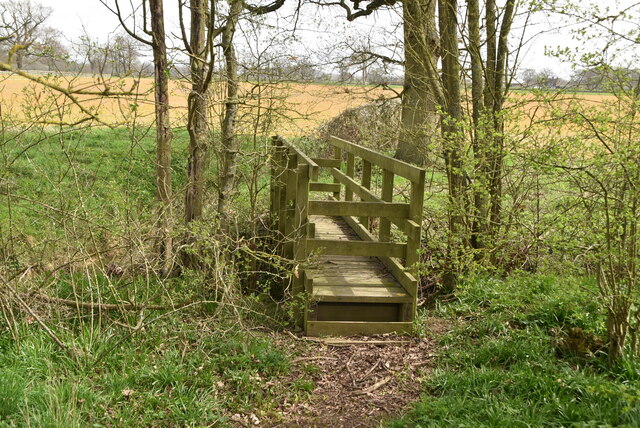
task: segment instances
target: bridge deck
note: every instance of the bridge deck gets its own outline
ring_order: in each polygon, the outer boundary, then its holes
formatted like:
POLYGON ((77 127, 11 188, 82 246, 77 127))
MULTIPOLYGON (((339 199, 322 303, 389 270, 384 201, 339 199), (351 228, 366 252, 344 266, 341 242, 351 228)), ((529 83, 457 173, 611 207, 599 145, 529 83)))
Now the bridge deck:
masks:
MULTIPOLYGON (((414 300, 405 290, 378 258, 365 256, 320 255, 314 258, 312 265, 306 269, 306 275, 312 282, 311 300, 314 304, 314 310, 307 326, 308 333, 312 335, 322 334, 329 331, 333 332, 341 327, 350 331, 360 330, 364 333, 370 332, 401 331, 410 327, 410 323, 401 322, 403 304, 409 304, 414 300)), ((315 237, 319 239, 354 241, 360 241, 359 237, 341 217, 333 217, 314 215, 308 218, 315 226, 315 237)))

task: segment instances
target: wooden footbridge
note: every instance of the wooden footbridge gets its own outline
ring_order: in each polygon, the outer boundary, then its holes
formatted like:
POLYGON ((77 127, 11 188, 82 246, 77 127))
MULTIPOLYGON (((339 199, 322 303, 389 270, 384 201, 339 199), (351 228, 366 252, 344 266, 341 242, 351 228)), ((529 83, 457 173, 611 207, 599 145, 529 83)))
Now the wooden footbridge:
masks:
POLYGON ((311 158, 295 146, 279 137, 274 137, 271 170, 271 211, 274 223, 281 237, 279 249, 281 255, 293 261, 295 267, 285 284, 305 304, 299 315, 299 322, 309 336, 368 334, 410 331, 415 316, 417 283, 411 269, 417 261, 420 244, 425 174, 424 170, 339 138, 332 137, 333 158, 311 158), (399 195, 394 189, 402 189, 399 195))

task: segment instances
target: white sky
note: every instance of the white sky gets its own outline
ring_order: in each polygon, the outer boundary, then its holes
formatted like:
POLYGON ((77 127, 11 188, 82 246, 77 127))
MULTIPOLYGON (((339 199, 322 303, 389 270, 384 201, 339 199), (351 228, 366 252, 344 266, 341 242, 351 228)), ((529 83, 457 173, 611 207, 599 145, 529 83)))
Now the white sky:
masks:
MULTIPOLYGON (((110 34, 118 30, 118 20, 97 0, 35 0, 54 9, 49 25, 62 31, 71 40, 77 39, 83 32, 83 27, 94 37, 106 38, 110 34)), ((570 66, 545 55, 545 47, 554 48, 561 46, 575 47, 568 30, 557 30, 563 23, 562 19, 554 21, 546 19, 530 29, 531 34, 541 32, 523 53, 521 60, 521 68, 551 68, 559 75, 566 77, 571 74, 570 66)), ((354 32, 348 30, 353 24, 345 20, 341 8, 329 8, 321 13, 305 13, 299 22, 299 45, 312 48, 329 45, 354 32)), ((382 37, 387 37, 378 28, 394 18, 390 15, 384 14, 358 21, 358 29, 382 37)), ((168 31, 177 28, 178 17, 175 0, 165 1, 165 11, 168 31)), ((607 7, 618 8, 616 0, 601 0, 596 3, 603 9, 607 7)), ((278 25, 287 25, 281 20, 278 25)), ((624 4, 633 0, 622 0, 624 4)), ((517 28, 511 33, 516 34, 517 28)))

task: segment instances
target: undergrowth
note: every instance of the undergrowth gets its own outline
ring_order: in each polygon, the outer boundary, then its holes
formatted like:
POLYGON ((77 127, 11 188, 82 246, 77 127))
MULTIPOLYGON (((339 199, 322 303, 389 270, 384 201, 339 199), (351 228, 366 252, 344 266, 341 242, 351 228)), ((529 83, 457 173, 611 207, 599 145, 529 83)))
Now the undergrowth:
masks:
POLYGON ((597 352, 588 356, 567 354, 559 352, 567 331, 578 328, 590 335, 601 335, 604 331, 603 319, 598 313, 594 284, 590 281, 567 277, 551 277, 539 275, 520 274, 504 279, 481 277, 468 280, 460 287, 455 300, 440 304, 427 315, 448 318, 454 325, 452 331, 441 338, 437 369, 423 387, 426 392, 421 400, 409 414, 391 426, 469 426, 521 427, 538 426, 638 426, 640 422, 640 366, 633 361, 614 368, 608 368, 605 356, 597 352))
POLYGON ((0 426, 69 427, 100 426, 193 426, 234 425, 230 418, 235 414, 264 416, 273 414, 277 405, 283 401, 294 402, 307 396, 309 390, 303 383, 276 381, 287 375, 295 349, 276 344, 270 335, 253 333, 248 329, 209 317, 205 310, 193 309, 176 313, 145 326, 143 330, 129 334, 97 320, 93 324, 78 326, 67 324, 69 338, 73 337, 77 347, 83 350, 83 355, 76 363, 63 354, 33 320, 27 318, 18 325, 20 341, 15 342, 6 331, 0 333, 0 426))

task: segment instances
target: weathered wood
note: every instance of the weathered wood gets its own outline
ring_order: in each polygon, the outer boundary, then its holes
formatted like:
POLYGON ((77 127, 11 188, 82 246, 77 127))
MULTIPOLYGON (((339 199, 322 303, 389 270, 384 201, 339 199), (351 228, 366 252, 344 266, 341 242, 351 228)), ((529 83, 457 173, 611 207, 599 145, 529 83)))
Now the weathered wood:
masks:
MULTIPOLYGON (((388 269, 391 274, 402 286, 410 295, 415 297, 417 294, 417 279, 404 269, 404 268, 397 260, 390 257, 378 257, 378 260, 388 269)), ((375 237, 352 217, 344 217, 345 220, 363 241, 375 241, 375 237)))
MULTIPOLYGON (((347 154, 346 175, 353 180, 355 172, 355 155, 349 151, 347 154)), ((353 192, 347 188, 345 191, 345 201, 353 201, 353 192)))
POLYGON ((412 331, 413 324, 410 322, 375 322, 341 321, 308 321, 307 326, 307 335, 312 336, 338 336, 361 335, 369 335, 391 333, 407 333, 412 331))
POLYGON ((402 244, 382 242, 346 241, 335 240, 309 239, 307 242, 307 249, 308 253, 317 253, 335 255, 363 255, 377 257, 385 256, 403 258, 406 256, 406 245, 402 244))
MULTIPOLYGON (((371 181, 372 165, 368 160, 363 160, 362 178, 361 182, 361 186, 365 189, 371 189, 371 181)), ((365 228, 369 229, 369 217, 360 217, 360 221, 365 228)), ((366 200, 361 197, 362 202, 366 200)))
POLYGON ((340 168, 341 164, 341 160, 337 159, 327 158, 312 158, 312 159, 319 167, 324 168, 340 168))
MULTIPOLYGON (((338 165, 334 168, 336 168, 340 171, 342 164, 342 150, 340 147, 334 146, 334 159, 338 161, 338 165)), ((333 193, 333 196, 336 200, 340 200, 340 191, 338 191, 333 193)), ((333 182, 339 184, 339 182, 334 176, 334 178, 333 182)))
POLYGON ((401 309, 404 304, 392 303, 373 303, 351 302, 326 302, 315 302, 313 308, 312 321, 353 321, 382 322, 396 322, 400 319, 401 313, 401 309))
POLYGON ((284 143, 288 147, 291 154, 295 155, 300 163, 305 163, 311 167, 310 174, 311 179, 317 181, 319 173, 319 166, 308 156, 295 145, 281 138, 284 143))
POLYGON ((313 182, 311 183, 310 184, 309 191, 326 192, 333 192, 331 193, 339 192, 341 188, 340 184, 336 183, 325 183, 313 182))
POLYGON ((352 153, 357 156, 394 173, 408 179, 413 182, 418 182, 421 178, 421 173, 422 169, 401 161, 374 151, 348 141, 332 136, 330 142, 335 148, 339 148, 345 151, 352 153))
POLYGON ((418 251, 421 245, 421 237, 424 197, 425 175, 425 171, 422 171, 421 178, 418 182, 412 182, 411 186, 410 201, 410 212, 409 216, 412 223, 410 226, 410 230, 407 230, 407 258, 405 263, 408 268, 412 268, 419 259, 418 251))
POLYGON ((290 259, 294 258, 294 237, 293 233, 295 229, 294 225, 295 211, 295 203, 297 184, 297 171, 298 159, 296 154, 292 154, 288 152, 287 168, 285 182, 286 180, 286 187, 284 209, 284 216, 285 221, 284 234, 285 238, 284 247, 284 256, 290 259))
POLYGON ((278 219, 278 226, 284 238, 282 255, 298 262, 290 280, 295 295, 306 290, 310 298, 304 312, 296 315, 296 321, 303 324, 308 334, 370 334, 410 330, 415 314, 415 297, 417 293, 417 280, 400 264, 404 259, 407 267, 417 261, 416 251, 419 247, 420 240, 424 183, 424 171, 414 167, 407 168, 402 163, 348 142, 334 144, 334 159, 310 158, 296 147, 281 139, 274 140, 270 201, 272 212, 278 219), (393 203, 393 182, 396 174, 412 181, 409 203, 393 203), (380 197, 370 191, 373 165, 381 166, 383 173, 383 183, 380 197), (318 183, 314 175, 320 167, 328 168, 333 177, 333 183, 318 183), (391 242, 391 223, 407 236, 407 244, 391 242), (368 229, 370 217, 381 217, 380 234, 376 239, 368 229), (310 192, 329 192, 334 196, 328 201, 308 201, 310 192), (363 158, 361 181, 355 179, 355 157, 363 158), (346 172, 342 172, 343 151, 346 151, 346 172), (342 185, 345 187, 345 200, 340 201, 342 185))
POLYGON ((345 201, 309 201, 309 213, 313 215, 338 216, 361 216, 390 218, 388 217, 399 218, 407 217, 409 214, 409 204, 403 203, 367 202, 345 201))
POLYGON ((407 294, 403 288, 397 286, 393 287, 371 287, 355 285, 318 285, 315 280, 312 295, 312 300, 338 302, 356 302, 371 303, 375 302, 394 303, 400 303, 412 301, 413 297, 407 294))
MULTIPOLYGON (((394 173, 386 169, 383 172, 383 179, 382 184, 381 199, 386 202, 391 202, 393 197, 394 183, 394 173)), ((384 217, 380 217, 379 236, 379 241, 386 242, 390 240, 390 229, 391 223, 389 219, 384 217)))
POLYGON ((341 171, 333 167, 330 171, 335 180, 336 180, 343 185, 350 191, 353 192, 365 201, 374 202, 383 202, 381 198, 378 197, 373 193, 369 190, 365 188, 350 177, 349 177, 341 171))

